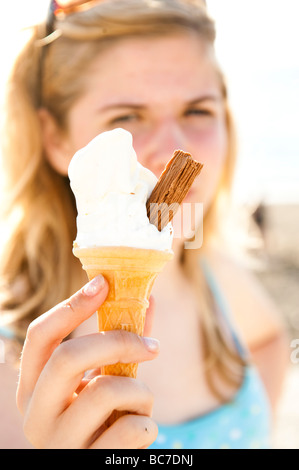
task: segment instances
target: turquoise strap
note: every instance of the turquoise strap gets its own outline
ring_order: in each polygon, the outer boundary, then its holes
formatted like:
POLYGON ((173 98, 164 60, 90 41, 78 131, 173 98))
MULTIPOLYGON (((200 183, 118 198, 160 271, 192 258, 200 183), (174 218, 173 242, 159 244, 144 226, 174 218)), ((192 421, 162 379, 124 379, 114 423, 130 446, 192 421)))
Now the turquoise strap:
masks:
POLYGON ((8 339, 15 339, 15 335, 13 331, 6 327, 2 326, 0 326, 0 336, 1 336, 8 339))

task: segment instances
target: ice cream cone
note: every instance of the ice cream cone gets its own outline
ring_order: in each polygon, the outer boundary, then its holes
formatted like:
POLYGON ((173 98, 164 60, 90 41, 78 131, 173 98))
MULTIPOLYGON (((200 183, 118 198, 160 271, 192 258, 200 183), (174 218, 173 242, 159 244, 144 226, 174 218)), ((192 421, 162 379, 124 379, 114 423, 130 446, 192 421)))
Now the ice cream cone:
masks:
MULTIPOLYGON (((139 335, 143 334, 146 311, 149 305, 149 298, 153 284, 158 274, 172 257, 172 252, 156 250, 125 247, 102 247, 82 248, 74 246, 73 251, 74 255, 79 258, 90 280, 101 273, 107 280, 109 284, 109 292, 107 298, 98 311, 98 323, 99 331, 107 331, 117 329, 121 329, 133 332, 139 335)), ((106 375, 116 375, 136 378, 138 364, 134 363, 128 364, 119 363, 102 367, 101 374, 106 375)))

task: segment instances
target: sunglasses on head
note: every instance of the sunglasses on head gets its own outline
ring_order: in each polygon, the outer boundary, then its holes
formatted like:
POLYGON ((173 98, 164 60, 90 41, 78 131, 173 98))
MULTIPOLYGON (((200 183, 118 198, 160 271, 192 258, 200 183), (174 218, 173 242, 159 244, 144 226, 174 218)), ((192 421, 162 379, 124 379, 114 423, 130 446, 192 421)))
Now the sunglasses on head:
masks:
MULTIPOLYGON (((66 16, 66 15, 80 11, 86 10, 101 2, 102 0, 51 0, 48 12, 46 24, 46 36, 51 35, 55 30, 54 26, 54 22, 56 18, 66 16)), ((206 5, 206 0, 201 0, 202 4, 206 5)))
POLYGON ((46 34, 47 36, 51 35, 54 31, 54 22, 56 18, 65 16, 69 14, 84 10, 93 7, 95 4, 100 3, 100 0, 83 0, 63 1, 51 0, 48 12, 46 24, 46 34))

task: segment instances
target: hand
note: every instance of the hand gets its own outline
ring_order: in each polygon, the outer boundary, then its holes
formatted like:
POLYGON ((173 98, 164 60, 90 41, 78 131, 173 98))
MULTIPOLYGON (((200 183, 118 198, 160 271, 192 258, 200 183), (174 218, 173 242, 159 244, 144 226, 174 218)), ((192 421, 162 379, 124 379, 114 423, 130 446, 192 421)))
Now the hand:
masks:
POLYGON ((98 276, 70 298, 35 320, 29 326, 22 354, 19 383, 17 393, 17 405, 24 418, 24 431, 28 440, 37 448, 146 448, 156 439, 157 427, 150 417, 152 412, 153 398, 146 386, 138 380, 124 377, 106 376, 98 375, 97 369, 101 366, 118 362, 139 362, 154 359, 158 352, 158 342, 154 339, 140 337, 132 333, 119 330, 103 333, 97 333, 63 341, 77 326, 93 314, 105 300, 108 292, 108 285, 102 276, 98 276), (128 411, 132 413, 121 417, 111 426, 107 428, 105 422, 114 409, 128 411), (91 374, 85 376, 85 372, 92 370, 91 374))

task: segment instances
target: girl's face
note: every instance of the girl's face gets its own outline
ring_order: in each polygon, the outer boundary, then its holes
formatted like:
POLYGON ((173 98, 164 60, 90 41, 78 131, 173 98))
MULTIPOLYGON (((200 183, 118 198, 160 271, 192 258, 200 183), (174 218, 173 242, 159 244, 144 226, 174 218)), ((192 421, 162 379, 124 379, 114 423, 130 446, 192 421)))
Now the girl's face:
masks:
POLYGON ((133 143, 139 162, 148 168, 158 177, 175 150, 179 149, 191 153, 194 159, 205 164, 201 174, 194 184, 188 197, 189 201, 201 201, 207 207, 213 196, 225 160, 227 145, 225 114, 219 82, 213 61, 213 57, 203 42, 194 33, 161 37, 137 39, 128 38, 113 45, 95 59, 87 77, 85 91, 72 108, 68 117, 68 131, 67 138, 69 151, 64 170, 67 174, 67 166, 73 154, 101 132, 119 127, 129 130, 133 136, 133 143))

